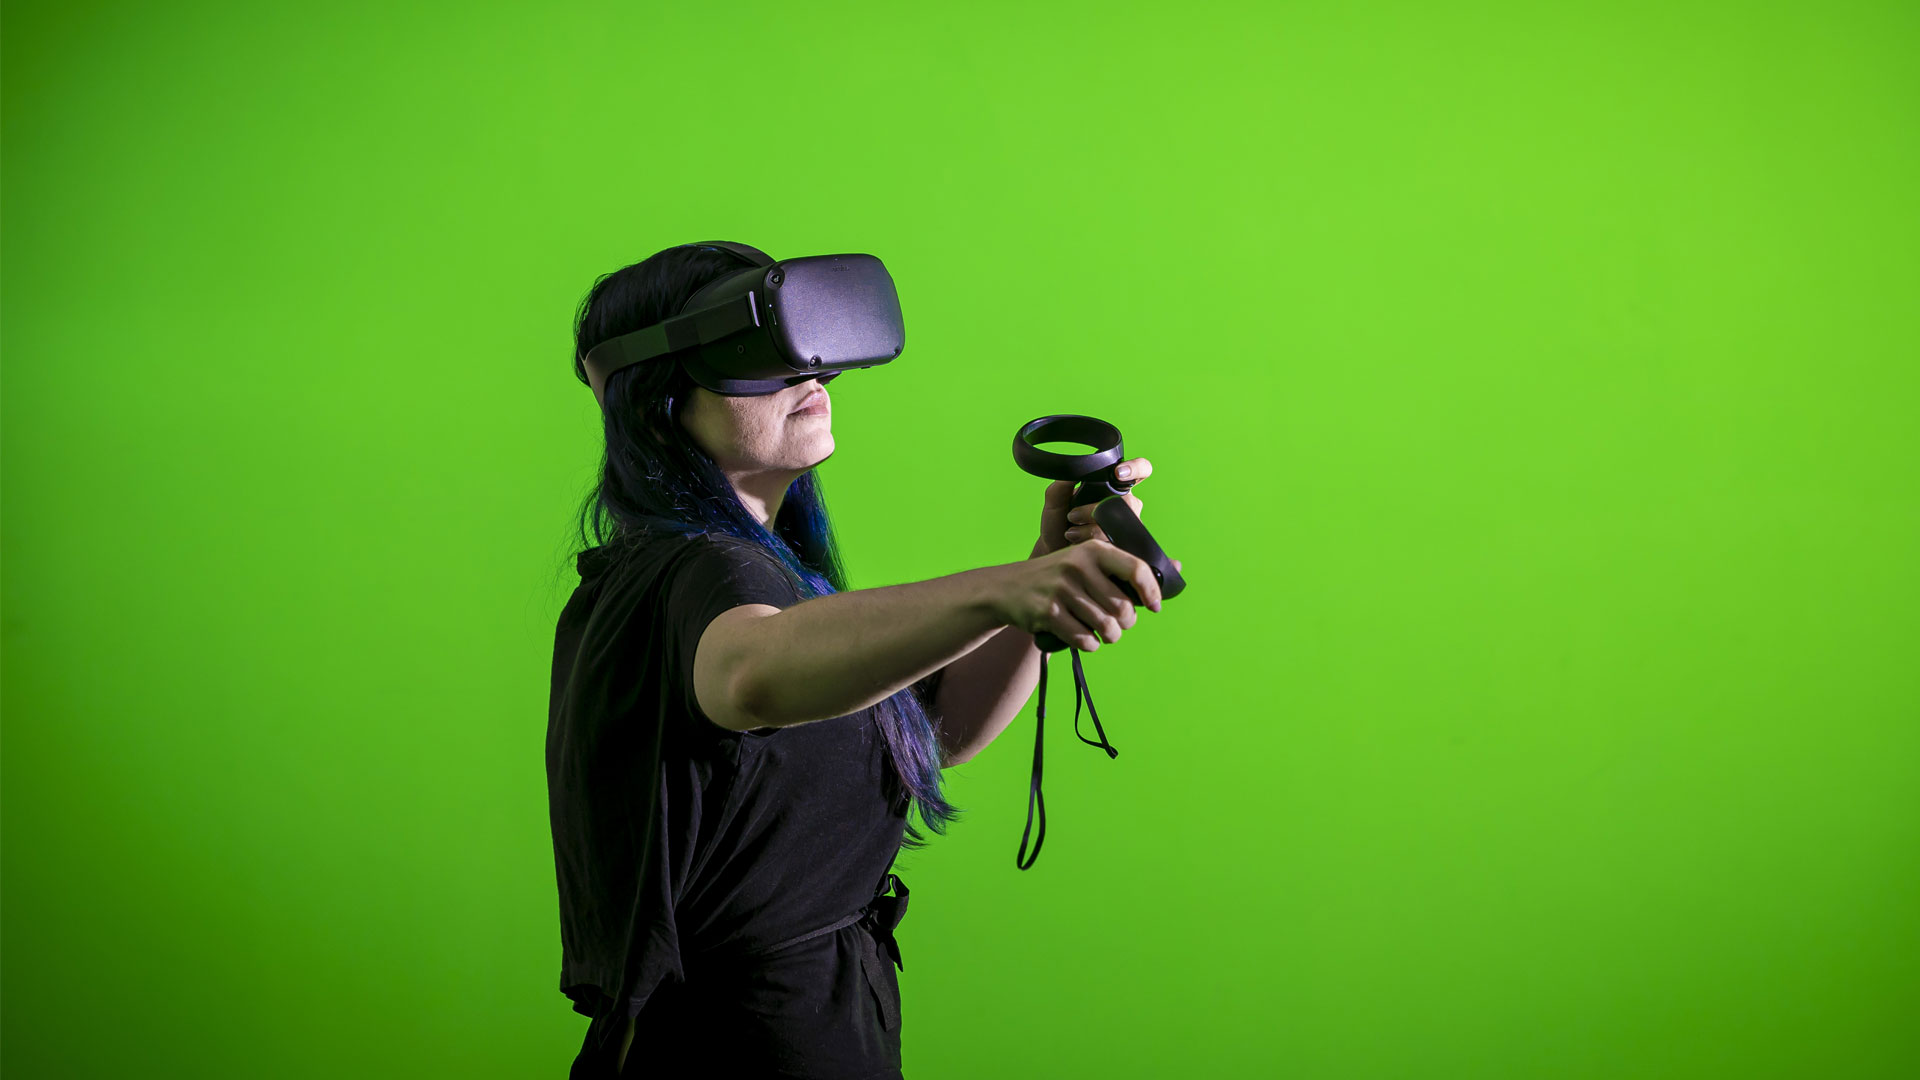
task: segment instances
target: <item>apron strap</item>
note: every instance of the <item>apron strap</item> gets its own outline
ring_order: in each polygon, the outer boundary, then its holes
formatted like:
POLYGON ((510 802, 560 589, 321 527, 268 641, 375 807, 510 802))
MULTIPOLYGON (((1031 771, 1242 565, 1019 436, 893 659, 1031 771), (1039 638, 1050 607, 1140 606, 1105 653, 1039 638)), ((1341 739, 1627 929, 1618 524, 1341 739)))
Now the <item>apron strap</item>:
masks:
POLYGON ((876 896, 863 911, 859 921, 866 927, 899 970, 904 971, 904 965, 894 931, 904 917, 907 908, 910 892, 902 879, 890 871, 882 880, 876 896), (890 888, 896 895, 886 895, 890 888))
POLYGON ((882 880, 877 894, 864 911, 860 925, 872 942, 861 946, 861 960, 873 993, 881 1007, 883 1029, 896 1030, 900 1023, 898 998, 888 984, 890 974, 884 970, 889 958, 899 970, 904 970, 900 949, 893 932, 904 916, 910 892, 902 879, 890 872, 882 880), (891 887, 895 895, 885 895, 891 887))
POLYGON ((904 916, 909 892, 903 880, 889 871, 881 879, 874 898, 864 907, 832 923, 767 947, 751 950, 755 954, 772 953, 864 921, 868 923, 878 939, 882 934, 881 925, 884 924, 884 941, 897 965, 904 969, 900 961, 898 947, 892 938, 892 931, 904 916), (897 895, 891 896, 886 895, 890 889, 897 891, 897 895))

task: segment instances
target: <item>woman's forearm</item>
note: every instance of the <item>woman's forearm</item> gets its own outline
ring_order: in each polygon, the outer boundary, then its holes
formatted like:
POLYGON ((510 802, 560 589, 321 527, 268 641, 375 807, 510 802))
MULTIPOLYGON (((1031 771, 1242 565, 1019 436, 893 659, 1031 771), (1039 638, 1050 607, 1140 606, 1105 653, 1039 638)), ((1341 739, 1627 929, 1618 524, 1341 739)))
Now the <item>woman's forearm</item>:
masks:
POLYGON ((851 714, 878 703, 978 648, 1005 626, 992 600, 996 567, 985 567, 929 580, 813 597, 754 622, 748 660, 740 681, 745 710, 767 726, 784 727, 851 714))
MULTIPOLYGON (((993 742, 1024 708, 1038 682, 1042 656, 1033 635, 1015 626, 1004 626, 976 648, 949 664, 936 693, 936 709, 948 765, 964 764, 993 742)), ((1029 559, 1049 553, 1043 541, 1037 542, 1029 559)))

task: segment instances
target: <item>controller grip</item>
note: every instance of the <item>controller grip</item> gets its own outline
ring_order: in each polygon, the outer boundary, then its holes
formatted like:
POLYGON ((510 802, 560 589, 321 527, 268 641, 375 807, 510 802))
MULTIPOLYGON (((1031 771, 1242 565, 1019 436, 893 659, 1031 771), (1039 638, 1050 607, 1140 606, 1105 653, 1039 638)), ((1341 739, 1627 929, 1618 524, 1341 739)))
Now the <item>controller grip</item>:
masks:
MULTIPOLYGON (((1159 583, 1163 602, 1179 594, 1186 586, 1182 575, 1123 498, 1109 495, 1100 499, 1094 510, 1094 519, 1117 547, 1145 561, 1159 583)), ((1047 630, 1034 634, 1036 644, 1044 654, 1068 648, 1067 643, 1047 630)), ((1110 577, 1133 605, 1140 606, 1141 600, 1129 581, 1110 577)))

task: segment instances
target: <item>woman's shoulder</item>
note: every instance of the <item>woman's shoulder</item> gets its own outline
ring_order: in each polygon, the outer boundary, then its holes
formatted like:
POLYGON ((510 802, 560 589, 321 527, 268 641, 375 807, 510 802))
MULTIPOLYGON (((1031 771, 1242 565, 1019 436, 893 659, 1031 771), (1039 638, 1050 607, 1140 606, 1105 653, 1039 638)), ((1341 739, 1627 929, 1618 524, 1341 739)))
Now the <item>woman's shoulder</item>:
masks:
POLYGON ((650 581, 658 583, 681 578, 777 580, 798 591, 799 585, 777 554, 751 539, 723 532, 698 530, 673 533, 664 532, 620 538, 579 552, 575 562, 583 587, 592 588, 619 581, 626 587, 650 581))
POLYGON ((683 532, 679 531, 653 530, 623 533, 601 543, 578 552, 575 558, 577 572, 583 580, 590 580, 611 572, 656 563, 660 560, 691 548, 710 537, 698 531, 683 532))

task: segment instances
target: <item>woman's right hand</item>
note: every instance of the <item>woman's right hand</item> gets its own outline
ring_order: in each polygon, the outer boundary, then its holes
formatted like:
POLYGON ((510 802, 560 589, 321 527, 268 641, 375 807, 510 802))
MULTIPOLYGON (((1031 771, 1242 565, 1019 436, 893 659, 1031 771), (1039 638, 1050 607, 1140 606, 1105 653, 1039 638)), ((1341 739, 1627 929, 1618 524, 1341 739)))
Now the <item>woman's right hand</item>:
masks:
POLYGON ((1121 590, 1115 578, 1128 582, 1147 608, 1158 612, 1162 600, 1160 586, 1148 563, 1104 539, 1090 539, 1035 558, 999 567, 991 600, 1001 622, 1035 634, 1045 631, 1085 653, 1097 650, 1101 642, 1114 643, 1138 620, 1135 605, 1121 590))

